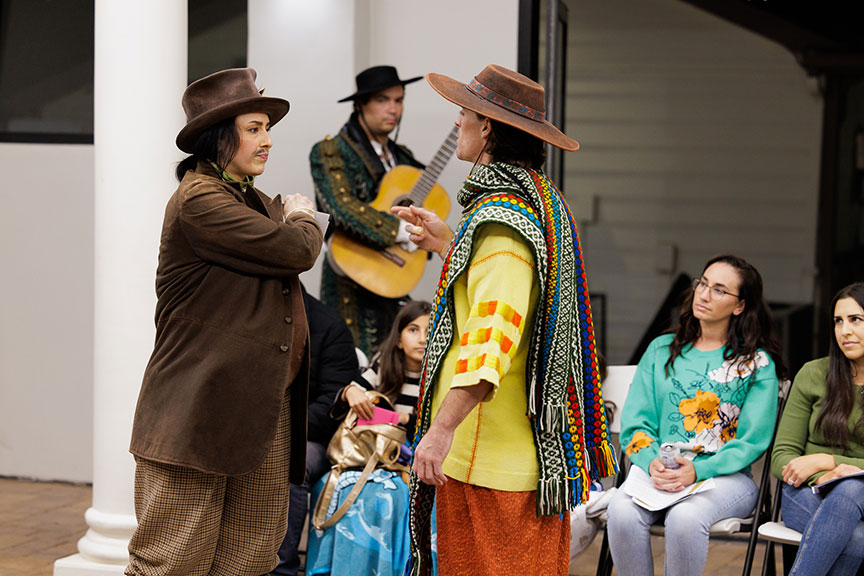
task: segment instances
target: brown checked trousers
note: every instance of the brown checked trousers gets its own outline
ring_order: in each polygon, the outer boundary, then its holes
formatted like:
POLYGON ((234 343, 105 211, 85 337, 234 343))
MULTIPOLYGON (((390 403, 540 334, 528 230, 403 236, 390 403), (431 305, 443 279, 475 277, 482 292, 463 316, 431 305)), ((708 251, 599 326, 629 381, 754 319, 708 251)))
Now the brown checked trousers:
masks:
POLYGON ((286 532, 289 492, 290 413, 289 395, 287 391, 281 407, 276 436, 270 450, 260 466, 249 474, 233 477, 205 473, 194 469, 136 458, 135 491, 135 508, 138 526, 129 544, 130 558, 125 574, 130 576, 258 576, 269 573, 278 563, 277 552, 286 532))

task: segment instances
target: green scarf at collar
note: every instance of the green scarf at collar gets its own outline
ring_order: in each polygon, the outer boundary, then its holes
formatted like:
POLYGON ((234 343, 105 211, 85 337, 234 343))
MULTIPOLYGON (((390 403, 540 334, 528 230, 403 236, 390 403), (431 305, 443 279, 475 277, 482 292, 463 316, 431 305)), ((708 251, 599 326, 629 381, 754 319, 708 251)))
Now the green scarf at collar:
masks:
POLYGON ((223 181, 233 183, 239 183, 240 185, 241 191, 246 192, 247 187, 254 186, 254 178, 247 175, 242 181, 238 181, 234 178, 226 171, 216 164, 215 162, 208 160, 209 164, 215 169, 223 181))

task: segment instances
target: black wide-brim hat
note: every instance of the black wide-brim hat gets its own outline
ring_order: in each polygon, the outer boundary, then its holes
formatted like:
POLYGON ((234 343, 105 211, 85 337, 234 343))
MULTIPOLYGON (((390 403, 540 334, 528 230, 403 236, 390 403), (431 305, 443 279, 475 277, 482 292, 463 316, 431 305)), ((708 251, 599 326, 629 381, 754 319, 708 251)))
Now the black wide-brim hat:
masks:
POLYGON ((245 113, 263 113, 268 114, 271 128, 288 113, 290 105, 287 100, 263 96, 255 84, 257 74, 255 70, 250 68, 237 68, 220 71, 195 81, 188 86, 182 97, 182 105, 187 117, 187 123, 177 136, 176 143, 180 150, 191 154, 198 137, 209 128, 226 119, 245 113))
POLYGON ((501 66, 489 65, 473 78, 469 84, 465 84, 444 75, 433 73, 426 74, 426 79, 433 89, 446 99, 464 108, 521 130, 564 150, 574 151, 579 148, 579 142, 567 136, 545 118, 545 92, 542 86, 525 76, 501 66))
POLYGON ((396 68, 392 66, 374 66, 363 71, 356 76, 357 91, 353 94, 338 101, 339 103, 358 99, 358 98, 378 92, 394 86, 400 85, 404 86, 417 81, 423 78, 422 76, 414 77, 403 80, 399 78, 396 68))

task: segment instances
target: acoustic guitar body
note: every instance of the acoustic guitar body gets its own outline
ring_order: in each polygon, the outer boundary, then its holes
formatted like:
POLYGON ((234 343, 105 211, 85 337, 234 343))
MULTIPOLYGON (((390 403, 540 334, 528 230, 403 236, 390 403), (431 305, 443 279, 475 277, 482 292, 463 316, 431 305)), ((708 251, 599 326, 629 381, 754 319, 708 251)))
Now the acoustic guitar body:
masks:
MULTIPOLYGON (((427 252, 420 248, 410 253, 395 245, 381 250, 362 244, 343 232, 335 231, 331 239, 330 248, 332 259, 339 270, 354 281, 368 290, 383 297, 396 298, 405 296, 417 285, 423 274, 427 260, 427 252)), ((391 206, 411 203, 408 195, 423 173, 417 168, 402 165, 391 169, 382 179, 377 196, 370 206, 379 211, 390 213, 391 206)), ((436 213, 443 220, 449 215, 450 201, 444 189, 436 183, 431 188, 422 203, 423 207, 436 213)))

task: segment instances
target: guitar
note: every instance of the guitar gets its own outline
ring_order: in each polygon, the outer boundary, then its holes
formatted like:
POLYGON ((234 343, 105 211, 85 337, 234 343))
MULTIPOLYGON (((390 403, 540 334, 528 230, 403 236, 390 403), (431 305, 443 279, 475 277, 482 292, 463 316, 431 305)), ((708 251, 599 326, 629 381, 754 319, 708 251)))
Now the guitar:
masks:
MULTIPOLYGON (((409 253, 396 245, 383 249, 373 248, 363 244, 342 231, 334 231, 330 243, 331 263, 344 274, 368 290, 383 297, 398 298, 406 295, 416 286, 423 274, 428 256, 426 251, 419 249, 409 253)), ((401 205, 420 205, 434 212, 444 220, 450 212, 450 202, 446 192, 436 181, 456 147, 457 129, 455 125, 429 165, 422 172, 416 168, 404 165, 394 167, 382 178, 376 198, 369 205, 376 210, 389 213, 392 206, 401 205)))

